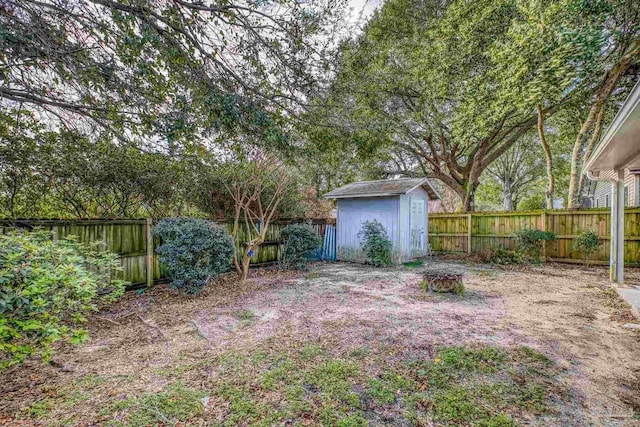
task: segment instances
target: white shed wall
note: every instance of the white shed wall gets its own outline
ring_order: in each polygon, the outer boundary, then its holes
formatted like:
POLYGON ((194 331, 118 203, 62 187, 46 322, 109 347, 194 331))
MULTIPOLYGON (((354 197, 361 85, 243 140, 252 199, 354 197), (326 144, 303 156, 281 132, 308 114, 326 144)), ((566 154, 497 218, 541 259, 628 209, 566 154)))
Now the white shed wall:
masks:
POLYGON ((393 244, 394 250, 399 250, 400 223, 399 219, 400 203, 400 197, 384 197, 337 199, 337 233, 336 237, 337 255, 337 260, 354 261, 363 261, 364 259, 360 250, 360 240, 357 235, 365 221, 377 220, 384 226, 393 244))

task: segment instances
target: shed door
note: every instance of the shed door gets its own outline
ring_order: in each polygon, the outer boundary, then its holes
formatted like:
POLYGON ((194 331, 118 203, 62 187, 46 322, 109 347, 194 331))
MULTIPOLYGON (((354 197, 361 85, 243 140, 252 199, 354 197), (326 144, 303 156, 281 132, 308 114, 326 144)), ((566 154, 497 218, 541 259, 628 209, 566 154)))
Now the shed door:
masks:
POLYGON ((410 231, 411 235, 410 242, 411 251, 424 251, 425 241, 427 217, 427 208, 426 199, 421 198, 410 197, 410 231))

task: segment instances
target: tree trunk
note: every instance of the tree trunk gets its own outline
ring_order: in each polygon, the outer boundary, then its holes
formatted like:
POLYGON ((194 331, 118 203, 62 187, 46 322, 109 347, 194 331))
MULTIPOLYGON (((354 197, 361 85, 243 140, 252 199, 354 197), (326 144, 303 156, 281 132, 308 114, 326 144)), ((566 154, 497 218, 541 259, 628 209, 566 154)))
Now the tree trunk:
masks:
POLYGON ((508 177, 503 180, 503 206, 505 211, 510 211, 514 210, 513 195, 511 183, 510 179, 508 177))
POLYGON ((477 184, 466 183, 464 194, 462 198, 462 212, 471 212, 475 210, 475 191, 477 184))
POLYGON ((546 208, 549 209, 553 209, 554 176, 553 175, 553 161, 552 154, 544 133, 544 120, 542 108, 540 104, 537 105, 538 117, 537 127, 541 143, 546 159, 546 170, 548 182, 545 192, 546 208))
MULTIPOLYGON (((585 151, 584 159, 588 159, 590 157, 593 150, 596 144, 600 138, 602 128, 601 126, 605 111, 605 108, 603 107, 597 117, 594 130, 585 151)), ((585 173, 580 174, 578 188, 581 196, 584 188, 585 173)))
POLYGON ((620 78, 625 74, 640 53, 640 40, 634 40, 631 44, 629 48, 618 62, 606 75, 602 83, 596 92, 587 118, 581 127, 573 147, 571 161, 571 168, 568 201, 570 210, 580 207, 580 201, 579 197, 581 193, 580 182, 581 167, 583 158, 582 154, 589 130, 599 115, 601 110, 611 94, 620 78))

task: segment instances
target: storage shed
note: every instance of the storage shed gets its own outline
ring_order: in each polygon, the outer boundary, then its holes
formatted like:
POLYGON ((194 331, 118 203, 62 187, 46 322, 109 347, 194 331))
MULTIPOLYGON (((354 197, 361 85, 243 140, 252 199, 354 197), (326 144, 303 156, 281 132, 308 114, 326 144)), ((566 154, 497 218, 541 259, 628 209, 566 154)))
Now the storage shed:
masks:
POLYGON ((395 262, 404 262, 413 258, 424 256, 428 250, 428 201, 441 198, 426 178, 404 178, 397 179, 357 182, 336 189, 323 196, 329 199, 337 199, 336 252, 337 260, 364 262, 364 256, 360 248, 358 233, 362 228, 362 224, 366 221, 376 220, 384 226, 393 244, 393 258, 395 262))

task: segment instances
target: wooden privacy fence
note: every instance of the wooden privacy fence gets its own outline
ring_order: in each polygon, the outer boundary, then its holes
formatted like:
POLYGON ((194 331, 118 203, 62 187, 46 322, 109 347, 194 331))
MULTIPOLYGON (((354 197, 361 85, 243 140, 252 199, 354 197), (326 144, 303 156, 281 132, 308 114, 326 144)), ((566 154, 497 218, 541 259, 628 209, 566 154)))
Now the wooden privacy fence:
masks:
MULTIPOLYGON (((28 229, 40 228, 51 232, 54 239, 62 239, 68 236, 76 236, 79 242, 91 242, 100 241, 105 242, 106 249, 119 255, 119 259, 122 266, 121 278, 134 284, 144 284, 151 285, 154 281, 166 278, 166 272, 154 250, 160 243, 160 239, 152 237, 151 230, 153 224, 151 219, 87 219, 71 220, 49 219, 20 219, 18 220, 0 220, 0 232, 4 233, 9 230, 17 228, 28 229)), ((292 220, 280 220, 270 224, 267 234, 267 239, 253 255, 251 263, 257 265, 272 263, 280 259, 280 254, 282 247, 280 240, 280 232, 287 225, 294 223, 306 222, 321 236, 325 236, 328 220, 322 219, 305 220, 300 218, 292 220)), ((235 246, 240 254, 244 252, 242 243, 248 240, 249 232, 243 229, 239 233, 235 246)), ((225 224, 229 230, 232 224, 225 224)))
MULTIPOLYGON (((515 232, 526 229, 537 229, 553 232, 557 239, 545 243, 543 254, 547 260, 566 262, 583 262, 582 254, 572 248, 574 239, 584 230, 590 230, 598 234, 602 242, 600 250, 589 258, 591 263, 608 263, 609 255, 610 227, 610 210, 594 209, 581 211, 544 211, 475 213, 429 214, 429 242, 433 251, 475 253, 491 247, 497 247, 511 250, 515 249, 515 232)), ((632 266, 640 265, 640 208, 625 209, 624 223, 625 239, 625 264, 632 266)))

